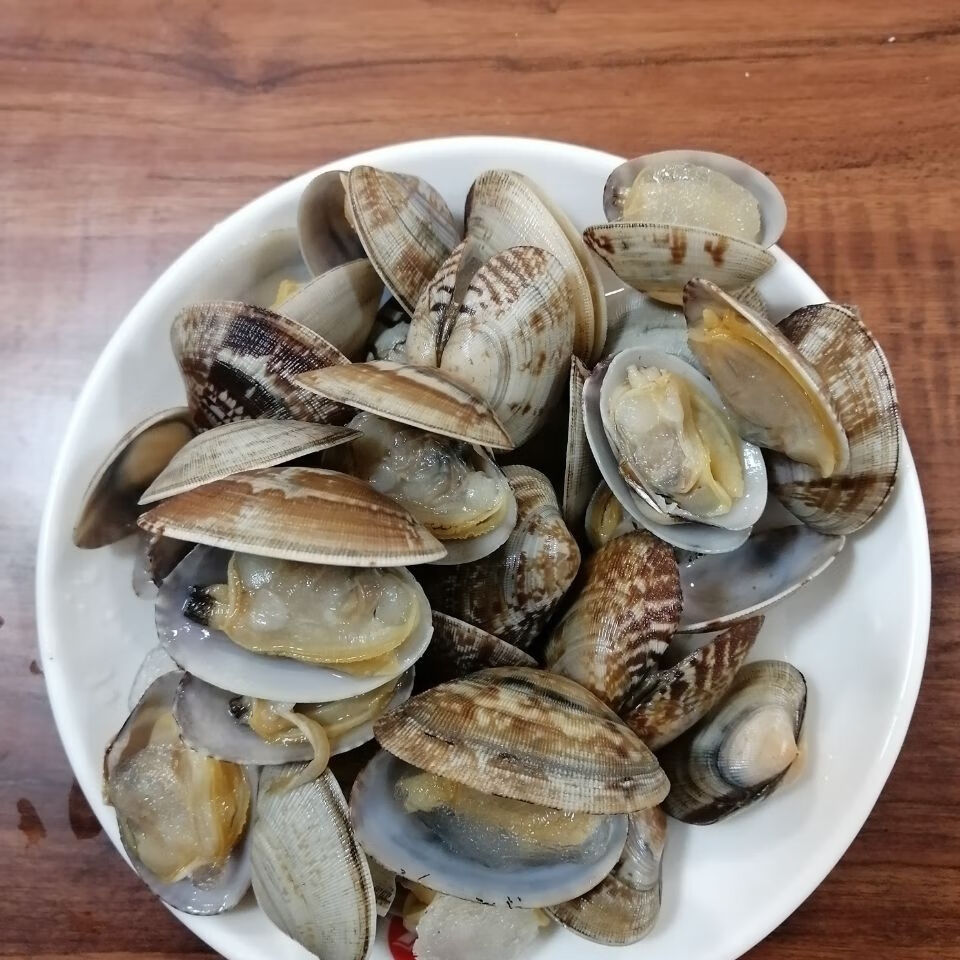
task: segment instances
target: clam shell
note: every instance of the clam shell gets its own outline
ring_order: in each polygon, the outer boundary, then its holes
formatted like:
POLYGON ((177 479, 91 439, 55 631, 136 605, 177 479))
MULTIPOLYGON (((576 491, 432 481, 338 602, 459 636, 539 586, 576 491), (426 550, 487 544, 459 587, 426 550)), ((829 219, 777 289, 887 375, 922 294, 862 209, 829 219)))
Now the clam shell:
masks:
POLYGON ((734 625, 675 665, 659 673, 654 679, 653 686, 644 694, 641 704, 623 715, 623 719, 651 750, 659 750, 693 726, 723 697, 752 647, 764 620, 763 616, 757 616, 734 625))
POLYGON ((327 960, 365 960, 371 950, 376 931, 376 897, 367 858, 359 846, 350 825, 347 804, 333 774, 328 769, 318 778, 291 789, 283 789, 284 778, 301 769, 301 765, 266 768, 262 774, 258 800, 258 815, 251 831, 251 858, 253 887, 258 903, 270 919, 283 932, 312 953, 327 960))
POLYGON ((149 504, 244 471, 274 466, 354 439, 358 434, 354 430, 344 427, 290 420, 245 420, 225 424, 199 434, 178 451, 141 497, 140 504, 149 504))
POLYGON ((138 504, 140 496, 161 472, 178 450, 189 441, 195 432, 190 412, 185 408, 174 408, 150 417, 128 431, 103 461, 87 488, 73 533, 73 543, 79 548, 97 548, 117 541, 136 531, 137 516, 142 512, 138 504))
MULTIPOLYGON (((270 742, 263 739, 252 729, 232 715, 231 704, 238 694, 217 687, 186 673, 179 683, 173 706, 173 712, 184 742, 193 749, 205 754, 236 763, 261 766, 313 760, 313 747, 309 744, 270 742)), ((352 750, 373 739, 373 722, 356 727, 331 743, 331 756, 352 750)), ((392 709, 409 698, 413 688, 414 672, 412 667, 407 672, 385 709, 392 709)))
POLYGON ((318 397, 293 382, 297 374, 322 367, 350 362, 342 353, 317 334, 298 323, 270 311, 239 302, 219 301, 191 305, 178 314, 170 331, 173 350, 187 389, 188 404, 196 426, 203 430, 232 420, 265 418, 310 420, 318 422, 333 422, 347 418, 343 407, 318 397))
MULTIPOLYGON (((611 357, 629 348, 647 346, 680 356, 677 347, 686 345, 686 320, 681 309, 675 305, 663 303, 627 286, 611 296, 608 308, 609 323, 604 355, 611 357)), ((689 363, 692 353, 687 349, 689 356, 683 356, 689 363)))
POLYGON ((517 523, 504 545, 496 551, 476 562, 455 567, 430 567, 417 572, 434 608, 468 622, 525 650, 533 646, 575 577, 580 565, 580 552, 576 542, 563 522, 552 485, 544 475, 528 467, 508 466, 503 469, 516 498, 518 510, 517 523))
POLYGON ((779 329, 820 374, 832 399, 849 442, 850 458, 847 468, 824 480, 811 468, 775 453, 768 454, 771 490, 792 513, 809 526, 827 534, 849 534, 858 531, 879 512, 888 499, 896 479, 900 452, 900 421, 896 392, 889 364, 878 343, 862 321, 856 308, 827 303, 799 309, 780 323, 779 329))
POLYGON ((597 278, 592 267, 584 269, 585 252, 572 242, 566 231, 573 227, 562 213, 564 224, 555 215, 558 210, 528 178, 509 170, 490 170, 481 174, 473 183, 468 194, 465 210, 466 234, 480 241, 486 249, 488 257, 512 247, 530 245, 547 251, 559 261, 574 314, 572 346, 574 354, 588 362, 595 358, 595 342, 602 337, 603 315, 598 323, 595 313, 595 303, 598 296, 597 278))
POLYGON ((154 536, 141 532, 134 562, 132 585, 136 596, 146 599, 155 599, 159 587, 186 555, 193 545, 187 542, 164 537, 154 536))
POLYGON ((702 824, 713 823, 767 796, 780 784, 795 756, 805 715, 807 690, 803 675, 789 663, 768 660, 752 662, 741 668, 724 698, 696 725, 664 748, 658 755, 671 783, 669 795, 663 806, 668 815, 688 823, 702 824), (761 737, 756 730, 743 731, 745 726, 759 724, 765 728, 761 737))
POLYGON ((630 815, 627 839, 619 861, 609 875, 591 890, 579 897, 547 909, 548 915, 576 934, 594 942, 615 946, 627 945, 637 942, 649 933, 655 924, 660 911, 662 859, 666 841, 667 821, 659 806, 630 815))
POLYGON ((599 480, 599 472, 587 442, 583 421, 583 386, 590 373, 575 356, 571 363, 569 383, 569 404, 566 453, 562 500, 564 521, 571 530, 578 534, 582 533, 588 504, 599 480))
POLYGON ((683 286, 694 277, 701 277, 712 281, 725 291, 735 291, 754 281, 772 267, 775 261, 771 254, 758 245, 703 229, 652 223, 619 222, 590 226, 584 232, 585 242, 622 280, 637 289, 669 303, 681 304, 683 286))
POLYGON ((763 247, 768 247, 777 242, 784 231, 787 218, 786 203, 780 191, 773 182, 759 170, 736 158, 713 152, 694 150, 670 150, 640 156, 624 162, 615 168, 607 179, 603 194, 604 211, 609 221, 621 220, 625 196, 639 173, 643 170, 679 163, 690 163, 709 168, 725 175, 754 195, 759 205, 761 217, 761 234, 757 241, 763 247))
POLYGON ((365 363, 312 371, 301 375, 297 380, 305 389, 337 399, 353 407, 445 436, 498 449, 511 449, 515 444, 496 414, 472 389, 444 371, 433 368, 401 364, 390 361, 372 361, 365 363))
POLYGON ((424 330, 415 315, 405 346, 409 361, 428 366, 438 362, 440 368, 470 386, 491 405, 518 446, 539 429, 559 395, 569 368, 573 338, 573 318, 562 266, 551 254, 537 247, 512 247, 488 259, 474 274, 449 326, 424 330), (445 337, 439 336, 440 329, 447 330, 445 337))
POLYGON ((460 239, 456 221, 443 199, 429 184, 417 177, 387 172, 368 166, 356 166, 347 173, 346 191, 356 231, 371 262, 390 291, 408 313, 412 313, 423 289, 460 239))
POLYGON ((678 623, 681 610, 681 594, 677 564, 671 548, 648 533, 635 532, 612 540, 587 559, 582 590, 554 631, 544 650, 546 668, 575 680, 617 711, 643 688, 657 666, 678 623))
POLYGON ((308 183, 302 194, 298 205, 297 224, 301 254, 312 274, 318 276, 337 266, 366 256, 361 241, 345 215, 346 195, 342 180, 344 175, 341 171, 331 170, 320 174, 308 183))
POLYGON ((375 736, 383 748, 408 763, 481 791, 574 812, 603 813, 628 813, 660 803, 670 787, 651 752, 598 699, 570 679, 527 667, 503 667, 484 670, 421 693, 375 723, 375 736))
POLYGON ((638 529, 637 524, 623 508, 621 504, 602 480, 598 484, 588 504, 585 519, 585 531, 588 542, 594 549, 598 549, 611 540, 638 529))
POLYGON ((590 889, 613 867, 623 847, 627 836, 627 816, 606 816, 587 846, 573 855, 568 851, 543 849, 533 862, 516 848, 475 857, 472 844, 457 842, 470 828, 454 822, 444 835, 419 816, 408 813, 394 788, 399 778, 417 771, 386 751, 381 751, 368 763, 355 782, 350 799, 350 816, 363 848, 402 877, 410 877, 434 890, 474 902, 518 908, 533 908, 566 899, 590 889))
POLYGON ((723 556, 695 555, 680 561, 680 574, 683 593, 683 613, 677 630, 681 633, 699 633, 713 631, 751 616, 789 595, 821 573, 831 564, 844 546, 845 537, 822 534, 808 527, 798 525, 753 533, 743 546, 723 556))
POLYGON ((434 631, 431 642, 418 664, 417 688, 422 689, 465 676, 483 668, 505 666, 520 666, 537 667, 536 661, 528 654, 516 647, 472 625, 445 614, 434 611, 432 615, 434 631))
POLYGON ((367 860, 375 892, 377 913, 379 917, 387 917, 396 897, 397 887, 396 874, 368 855, 367 860))
POLYGON ((351 566, 399 566, 439 559, 446 549, 403 508, 362 481, 334 471, 288 466, 247 471, 207 484, 161 502, 140 517, 139 526, 152 533, 217 547, 283 559, 351 566))

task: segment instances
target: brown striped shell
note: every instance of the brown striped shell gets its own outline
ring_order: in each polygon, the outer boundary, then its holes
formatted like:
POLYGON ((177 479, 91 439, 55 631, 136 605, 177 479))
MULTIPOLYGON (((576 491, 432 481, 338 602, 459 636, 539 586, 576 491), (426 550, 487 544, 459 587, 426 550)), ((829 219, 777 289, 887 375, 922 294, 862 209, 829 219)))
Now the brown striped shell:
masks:
POLYGON ((438 559, 446 553, 442 545, 403 508, 359 479, 327 470, 287 466, 248 471, 201 486, 159 503, 140 517, 139 526, 154 534, 262 556, 306 562, 354 566, 399 566, 438 559))
POLYGON ((357 431, 344 427, 290 420, 267 420, 237 421, 213 428, 198 435, 179 450, 140 498, 140 504, 149 504, 240 472, 273 466, 353 440, 357 435, 357 431))
POLYGON ((650 691, 646 693, 641 704, 623 715, 623 719, 652 750, 659 750, 678 737, 702 718, 727 691, 754 643, 764 620, 764 616, 757 616, 734 625, 675 665, 658 674, 650 691))
POLYGON ((670 787, 651 752, 600 701, 573 681, 536 669, 520 667, 486 669, 424 692, 375 722, 375 736, 384 748, 407 763, 481 791, 563 810, 603 814, 633 812, 661 802, 670 787))
POLYGON ((660 911, 662 859, 666 841, 667 820, 659 806, 630 814, 627 840, 617 865, 600 884, 581 896, 545 910, 551 917, 573 932, 591 941, 613 946, 627 945, 639 941, 653 929, 660 911))
POLYGON ((341 422, 348 414, 340 405, 318 397, 296 384, 294 378, 304 371, 350 362, 342 353, 317 334, 291 319, 252 305, 226 300, 191 305, 178 314, 171 329, 172 348, 187 390, 188 404, 196 426, 202 430, 235 420, 264 418, 309 420, 317 422, 341 422))
POLYGON ((514 442, 495 413, 472 389, 442 370, 384 360, 309 371, 300 375, 297 382, 307 390, 379 416, 445 436, 498 449, 513 449, 514 442))
POLYGON ((681 592, 677 562, 670 547, 647 532, 632 532, 612 540, 588 558, 582 590, 549 639, 544 653, 546 668, 577 681, 618 712, 648 681, 677 626, 681 610, 681 592))
POLYGON ((768 454, 768 468, 772 492, 791 512, 808 525, 827 534, 849 534, 858 531, 879 512, 888 499, 896 479, 900 452, 900 423, 896 391, 889 364, 883 352, 854 307, 829 303, 800 308, 781 322, 778 328, 816 369, 826 385, 847 436, 850 454, 847 467, 824 480, 811 468, 778 454, 768 454))
POLYGON ((529 467, 509 466, 503 468, 517 502, 517 523, 505 544, 493 553, 475 562, 454 567, 430 567, 417 572, 433 608, 475 625, 524 650, 532 648, 576 575, 580 564, 580 551, 575 540, 563 522, 553 488, 543 474, 529 467))
POLYGON ((368 166, 356 166, 346 175, 346 196, 355 229, 371 262, 388 288, 408 313, 412 312, 423 290, 460 238, 456 222, 442 197, 428 183, 415 176, 384 171, 368 166))
POLYGON ((567 438, 562 497, 563 516, 568 527, 578 536, 582 536, 588 504, 601 477, 587 441, 583 420, 583 390, 589 371, 575 356, 571 362, 569 384, 567 438))

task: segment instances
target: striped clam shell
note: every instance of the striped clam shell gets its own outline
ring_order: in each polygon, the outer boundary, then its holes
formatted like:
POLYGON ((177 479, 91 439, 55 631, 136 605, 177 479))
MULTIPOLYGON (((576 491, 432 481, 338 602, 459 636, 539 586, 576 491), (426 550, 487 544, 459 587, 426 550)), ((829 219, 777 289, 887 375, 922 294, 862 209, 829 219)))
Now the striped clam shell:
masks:
POLYGON ((582 535, 588 505, 599 480, 599 472, 587 441, 583 418, 583 388, 590 371, 575 356, 571 362, 569 383, 567 437, 562 496, 563 517, 568 527, 578 536, 582 535))
POLYGON ((632 532, 612 540, 588 558, 581 592, 551 635, 545 649, 546 668, 575 680, 618 712, 650 679, 680 619, 681 593, 677 562, 670 546, 645 532, 632 532))
POLYGON ((588 691, 564 677, 526 667, 502 667, 483 670, 419 694, 375 723, 375 736, 383 748, 407 763, 481 791, 568 811, 604 814, 633 812, 660 803, 670 787, 651 752, 618 718, 588 691))

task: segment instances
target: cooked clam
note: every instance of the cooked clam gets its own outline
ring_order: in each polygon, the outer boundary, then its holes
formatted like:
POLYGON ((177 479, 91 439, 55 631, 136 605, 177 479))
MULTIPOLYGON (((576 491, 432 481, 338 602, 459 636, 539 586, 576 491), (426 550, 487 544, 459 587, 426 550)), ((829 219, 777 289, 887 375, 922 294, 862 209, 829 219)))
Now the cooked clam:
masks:
POLYGON ((569 386, 566 458, 564 468, 562 499, 564 521, 575 534, 582 535, 588 504, 597 484, 599 476, 595 461, 590 451, 583 425, 583 388, 589 372, 575 356, 571 362, 569 386))
POLYGON ((637 525, 603 481, 599 482, 589 502, 585 518, 585 533, 590 544, 594 549, 598 549, 611 540, 638 529, 637 525))
POLYGON ((345 214, 346 195, 341 171, 333 170, 320 174, 308 183, 300 198, 297 214, 297 230, 302 257, 313 276, 320 276, 329 270, 345 263, 358 260, 366 256, 363 245, 345 214))

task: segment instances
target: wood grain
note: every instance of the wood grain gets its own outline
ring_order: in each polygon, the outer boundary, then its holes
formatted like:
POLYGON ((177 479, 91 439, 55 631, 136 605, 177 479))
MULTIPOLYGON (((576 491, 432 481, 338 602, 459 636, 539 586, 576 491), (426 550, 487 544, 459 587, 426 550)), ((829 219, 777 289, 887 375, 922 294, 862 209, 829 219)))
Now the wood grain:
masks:
POLYGON ((950 0, 768 3, 675 1, 669 4, 549 0, 469 2, 354 0, 348 3, 191 0, 0 0, 0 290, 3 296, 0 396, 0 554, 0 885, 0 953, 7 956, 148 958, 207 954, 205 948, 137 883, 99 831, 75 786, 52 724, 34 654, 33 555, 47 479, 74 398, 100 349, 137 297, 173 257, 214 222, 266 188, 319 163, 380 143, 459 132, 509 133, 571 140, 630 155, 683 144, 736 153, 776 176, 791 210, 784 245, 836 299, 857 301, 891 357, 927 502, 935 589, 930 654, 920 701, 902 756, 867 826, 829 878, 750 958, 960 959, 960 696, 960 529, 956 489, 960 472, 960 347, 956 314, 960 284, 960 6, 950 0))

